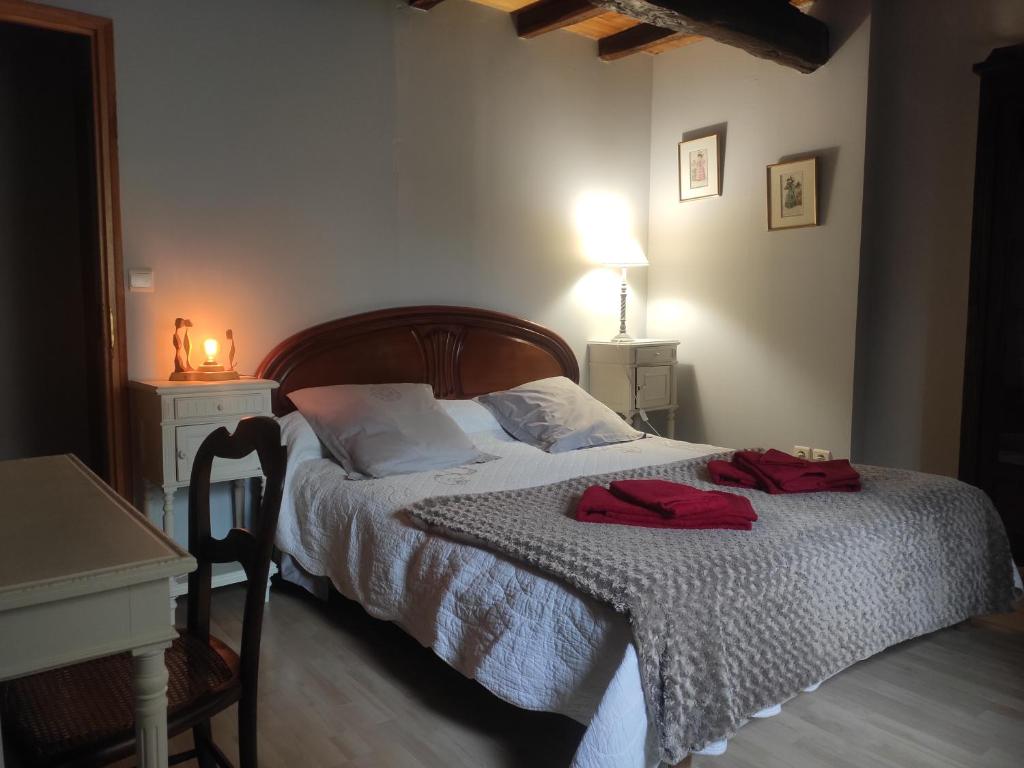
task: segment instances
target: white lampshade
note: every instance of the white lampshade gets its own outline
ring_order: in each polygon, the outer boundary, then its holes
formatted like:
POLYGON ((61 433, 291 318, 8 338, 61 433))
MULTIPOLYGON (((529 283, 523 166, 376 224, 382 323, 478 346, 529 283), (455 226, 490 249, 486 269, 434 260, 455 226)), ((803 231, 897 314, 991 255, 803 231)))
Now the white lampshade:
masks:
POLYGON ((609 247, 603 248, 599 263, 604 266, 620 268, 648 266, 649 262, 639 244, 634 240, 617 243, 617 247, 609 247))

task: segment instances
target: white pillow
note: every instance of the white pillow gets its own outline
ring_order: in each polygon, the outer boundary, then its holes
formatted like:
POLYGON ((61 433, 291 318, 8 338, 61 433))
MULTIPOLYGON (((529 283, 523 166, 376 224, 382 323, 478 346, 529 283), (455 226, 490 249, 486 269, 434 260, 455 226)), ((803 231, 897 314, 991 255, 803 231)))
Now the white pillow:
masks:
POLYGON ((553 453, 634 440, 644 437, 644 433, 632 428, 616 413, 595 399, 568 378, 559 376, 531 382, 509 390, 481 396, 477 399, 491 410, 504 429, 519 440, 553 453))
POLYGON ((468 434, 484 432, 502 431, 502 427, 488 408, 475 400, 440 400, 439 403, 442 408, 458 425, 462 430, 468 434))
POLYGON ((429 384, 340 385, 302 389, 288 395, 324 445, 349 474, 376 477, 447 468, 480 460, 480 454, 467 436, 436 402, 429 384))
POLYGON ((305 461, 323 458, 327 455, 321 442, 305 417, 298 411, 294 411, 277 419, 281 429, 282 444, 287 448, 287 463, 289 468, 297 466, 305 461))

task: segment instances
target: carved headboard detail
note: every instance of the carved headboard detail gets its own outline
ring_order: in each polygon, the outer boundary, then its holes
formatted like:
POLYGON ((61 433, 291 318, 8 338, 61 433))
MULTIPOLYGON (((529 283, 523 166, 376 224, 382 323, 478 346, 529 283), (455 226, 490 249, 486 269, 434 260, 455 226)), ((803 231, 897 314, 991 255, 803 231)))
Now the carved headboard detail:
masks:
POLYGON ((286 394, 305 387, 349 384, 416 382, 430 383, 437 397, 448 399, 468 398, 550 376, 563 375, 578 383, 579 367, 571 348, 560 336, 540 325, 505 314, 477 308, 446 306, 411 306, 376 311, 331 321, 299 332, 279 344, 261 363, 256 375, 281 383, 274 393, 273 411, 280 416, 294 409, 286 394))

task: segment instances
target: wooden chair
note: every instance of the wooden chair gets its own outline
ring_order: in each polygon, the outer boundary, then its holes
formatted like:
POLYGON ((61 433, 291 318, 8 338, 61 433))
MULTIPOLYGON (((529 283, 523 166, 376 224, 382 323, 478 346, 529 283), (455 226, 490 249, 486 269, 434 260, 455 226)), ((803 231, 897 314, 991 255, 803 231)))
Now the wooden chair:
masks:
MULTIPOLYGON (((269 569, 287 459, 276 420, 262 417, 243 420, 232 435, 223 427, 210 434, 201 445, 194 460, 189 498, 189 549, 199 566, 189 577, 187 625, 167 651, 168 683, 168 733, 173 736, 192 729, 196 748, 170 759, 171 765, 196 757, 201 768, 231 768, 231 763, 212 741, 210 718, 237 702, 240 768, 257 768, 257 689, 262 620, 269 569), (238 459, 257 451, 266 483, 253 529, 232 529, 223 540, 210 535, 209 495, 213 458, 238 459), (247 581, 240 656, 210 634, 211 565, 238 561, 245 569, 247 581)), ((73 768, 107 765, 135 751, 131 655, 118 654, 8 682, 0 691, 4 744, 27 766, 73 768)))

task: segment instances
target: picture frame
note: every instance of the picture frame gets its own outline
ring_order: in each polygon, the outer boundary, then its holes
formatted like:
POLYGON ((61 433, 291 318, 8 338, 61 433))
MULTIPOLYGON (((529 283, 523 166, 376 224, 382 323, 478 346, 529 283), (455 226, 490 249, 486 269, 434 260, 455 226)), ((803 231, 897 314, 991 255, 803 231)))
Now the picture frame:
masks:
POLYGON ((818 226, 818 157, 814 156, 773 164, 767 167, 767 217, 769 231, 818 226))
POLYGON ((679 202, 721 195, 720 171, 719 134, 715 133, 706 136, 679 142, 678 147, 679 179, 679 202))

